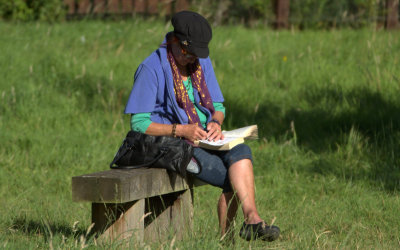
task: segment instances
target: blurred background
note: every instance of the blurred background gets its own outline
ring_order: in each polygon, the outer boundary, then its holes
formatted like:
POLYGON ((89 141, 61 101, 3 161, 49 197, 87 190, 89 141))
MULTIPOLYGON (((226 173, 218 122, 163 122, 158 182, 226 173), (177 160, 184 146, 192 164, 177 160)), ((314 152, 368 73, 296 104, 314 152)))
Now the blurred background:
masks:
POLYGON ((258 26, 269 26, 277 28, 287 28, 294 27, 303 29, 310 28, 354 27, 358 28, 373 25, 379 28, 384 27, 391 29, 399 27, 399 0, 393 0, 222 0, 218 1, 210 0, 0 0, 0 15, 3 19, 24 21, 35 20, 55 21, 69 19, 93 17, 98 18, 115 18, 140 16, 169 18, 174 13, 186 9, 190 9, 201 13, 215 25, 226 24, 244 24, 251 27, 258 26))

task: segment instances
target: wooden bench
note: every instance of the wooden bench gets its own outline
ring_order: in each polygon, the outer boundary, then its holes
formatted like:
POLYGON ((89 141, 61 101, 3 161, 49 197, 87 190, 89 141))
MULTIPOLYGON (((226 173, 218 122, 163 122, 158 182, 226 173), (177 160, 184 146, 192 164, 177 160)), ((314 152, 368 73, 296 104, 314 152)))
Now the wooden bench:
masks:
POLYGON ((136 242, 161 240, 173 233, 178 239, 182 238, 184 232, 192 227, 193 207, 193 187, 205 184, 189 177, 185 179, 175 173, 169 172, 164 169, 151 169, 111 170, 72 177, 72 197, 75 202, 92 202, 92 220, 94 224, 93 231, 103 239, 111 240, 133 238, 136 242))

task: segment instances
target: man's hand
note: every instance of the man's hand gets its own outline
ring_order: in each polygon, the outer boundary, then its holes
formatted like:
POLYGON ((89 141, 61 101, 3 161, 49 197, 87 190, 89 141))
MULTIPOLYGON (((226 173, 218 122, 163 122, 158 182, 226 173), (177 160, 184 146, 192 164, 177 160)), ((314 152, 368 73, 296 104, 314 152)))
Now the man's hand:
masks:
POLYGON ((209 141, 216 141, 224 139, 224 137, 222 133, 220 125, 219 125, 215 122, 211 122, 207 124, 207 137, 209 141))

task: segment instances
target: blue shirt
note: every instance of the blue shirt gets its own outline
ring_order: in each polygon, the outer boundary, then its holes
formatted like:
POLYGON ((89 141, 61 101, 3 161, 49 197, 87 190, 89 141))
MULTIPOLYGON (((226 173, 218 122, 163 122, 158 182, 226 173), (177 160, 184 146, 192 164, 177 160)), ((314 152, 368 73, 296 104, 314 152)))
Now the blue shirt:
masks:
MULTIPOLYGON (((172 123, 188 124, 188 118, 184 110, 177 104, 174 91, 174 86, 171 67, 167 58, 167 52, 166 47, 161 46, 140 64, 134 76, 134 84, 125 109, 125 113, 131 114, 140 113, 151 113, 151 121, 163 124, 174 124, 172 123)), ((204 59, 200 58, 199 61, 204 73, 205 79, 212 101, 222 103, 224 99, 217 82, 210 58, 209 57, 204 59)), ((199 104, 200 98, 198 91, 194 88, 194 100, 199 109, 206 114, 208 123, 212 119, 210 111, 199 104)))

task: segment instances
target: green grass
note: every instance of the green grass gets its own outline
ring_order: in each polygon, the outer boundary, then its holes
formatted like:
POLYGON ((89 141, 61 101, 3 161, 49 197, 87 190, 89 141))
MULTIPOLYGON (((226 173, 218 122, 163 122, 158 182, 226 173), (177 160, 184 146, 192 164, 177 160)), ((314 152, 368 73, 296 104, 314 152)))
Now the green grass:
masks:
MULTIPOLYGON (((268 222, 276 218, 275 223, 282 228, 282 237, 274 243, 256 242, 249 243, 237 238, 235 245, 224 245, 219 241, 216 205, 220 190, 209 186, 197 188, 195 192, 195 215, 194 228, 184 241, 173 241, 173 237, 166 241, 147 246, 157 249, 273 248, 364 248, 391 249, 400 247, 399 191, 400 187, 400 102, 398 95, 400 88, 400 77, 398 70, 400 55, 400 33, 371 30, 285 31, 278 32, 266 29, 248 30, 241 27, 216 27, 211 45, 211 55, 217 76, 226 100, 227 116, 224 128, 229 129, 254 124, 259 125, 261 140, 249 143, 254 153, 257 206, 263 218, 268 222)), ((96 171, 105 170, 129 128, 129 117, 122 113, 131 88, 135 69, 162 41, 164 34, 172 28, 159 22, 137 20, 118 22, 74 22, 52 25, 40 23, 18 24, 0 23, 0 128, 0 248, 80 248, 84 243, 89 246, 100 245, 91 237, 84 237, 90 224, 90 204, 73 203, 71 199, 71 177, 96 171)), ((239 214, 236 225, 241 225, 243 217, 239 214)), ((103 248, 118 248, 118 242, 103 248)))

